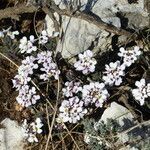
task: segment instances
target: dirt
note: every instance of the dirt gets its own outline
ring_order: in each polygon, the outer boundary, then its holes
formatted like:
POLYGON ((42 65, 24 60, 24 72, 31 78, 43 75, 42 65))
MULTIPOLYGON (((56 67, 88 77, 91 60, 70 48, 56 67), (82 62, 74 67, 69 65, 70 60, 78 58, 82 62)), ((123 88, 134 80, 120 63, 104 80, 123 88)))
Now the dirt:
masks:
POLYGON ((12 80, 14 76, 16 71, 14 67, 15 66, 12 66, 9 62, 5 60, 0 57, 0 123, 4 118, 8 117, 14 119, 16 118, 18 121, 19 117, 19 112, 17 117, 15 107, 16 103, 15 100, 17 93, 12 87, 13 87, 12 82, 12 80))

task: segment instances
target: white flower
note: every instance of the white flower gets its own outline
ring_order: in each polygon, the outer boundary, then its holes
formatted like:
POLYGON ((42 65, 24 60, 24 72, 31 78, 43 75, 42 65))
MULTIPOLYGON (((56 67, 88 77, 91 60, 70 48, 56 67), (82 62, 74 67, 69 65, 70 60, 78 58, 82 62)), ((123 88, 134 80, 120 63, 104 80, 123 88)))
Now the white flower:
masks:
POLYGON ((118 86, 122 83, 122 76, 123 76, 125 75, 124 70, 125 70, 125 66, 124 65, 120 65, 120 62, 118 61, 114 62, 116 63, 111 62, 109 65, 105 65, 106 72, 105 70, 104 74, 105 74, 103 77, 104 82, 105 80, 105 84, 109 84, 111 87, 114 83, 117 87, 118 86))
POLYGON ((16 88, 17 91, 21 89, 21 86, 26 85, 30 80, 31 82, 31 78, 27 76, 28 75, 21 73, 23 74, 20 74, 16 75, 12 81, 13 83, 13 87, 16 88))
POLYGON ((136 81, 135 84, 137 87, 137 88, 132 90, 132 93, 135 99, 135 100, 139 101, 139 102, 141 106, 144 105, 145 101, 145 99, 149 97, 150 95, 150 84, 149 82, 146 86, 146 82, 145 79, 141 79, 140 81, 136 81))
POLYGON ((66 82, 65 85, 66 87, 62 89, 63 93, 64 96, 68 97, 72 97, 74 93, 77 93, 82 90, 82 87, 80 87, 80 82, 76 82, 72 81, 70 82, 66 82))
POLYGON ((84 108, 84 102, 82 100, 78 100, 80 99, 76 96, 74 97, 68 99, 70 100, 64 100, 61 105, 59 109, 60 113, 59 112, 58 118, 64 122, 77 123, 77 121, 78 121, 87 113, 87 109, 84 108))
POLYGON ((141 55, 142 52, 141 52, 139 47, 137 46, 135 46, 133 52, 134 50, 135 55, 137 56, 141 55))
MULTIPOLYGON (((44 72, 41 76, 40 74, 40 79, 43 79, 44 81, 48 80, 51 76, 54 76, 55 79, 58 80, 60 72, 57 67, 57 64, 56 64, 52 61, 51 52, 42 52, 38 54, 36 58, 32 56, 28 56, 22 61, 22 65, 18 68, 18 73, 14 78, 12 81, 13 83, 13 87, 15 87, 18 92, 19 90, 19 94, 16 99, 18 103, 24 107, 27 107, 33 104, 36 104, 37 100, 41 99, 40 98, 40 96, 36 94, 35 88, 34 87, 30 88, 27 84, 31 81, 31 77, 30 77, 33 73, 33 71, 39 67, 36 61, 43 66, 39 69, 44 72)), ((34 39, 34 37, 30 36, 31 41, 35 40, 34 39)))
POLYGON ((146 91, 148 96, 150 97, 150 83, 148 83, 147 86, 147 90, 146 91))
POLYGON ((28 85, 24 85, 24 87, 23 85, 19 91, 19 94, 16 98, 17 102, 22 106, 25 107, 29 107, 31 105, 36 103, 38 99, 39 101, 40 97, 39 95, 36 95, 36 91, 35 87, 31 87, 31 89, 28 85))
POLYGON ((123 61, 124 65, 129 67, 129 66, 135 62, 141 53, 141 51, 140 51, 138 46, 135 46, 134 49, 129 50, 125 50, 122 46, 120 49, 120 53, 119 51, 118 56, 122 57, 123 59, 123 61))
POLYGON ((33 43, 36 41, 33 35, 32 34, 29 38, 29 41, 33 43))
POLYGON ((36 103, 38 99, 39 101, 40 97, 39 95, 36 95, 36 91, 35 87, 31 87, 31 89, 28 85, 28 84, 31 80, 30 74, 31 75, 33 74, 33 70, 38 68, 38 65, 33 61, 37 60, 32 56, 28 57, 30 56, 26 57, 22 62, 22 64, 18 69, 18 73, 14 78, 12 81, 13 83, 13 87, 15 87, 18 92, 19 90, 19 94, 16 98, 17 102, 24 107, 27 107, 33 104, 37 104, 36 103))
POLYGON ((48 41, 48 32, 47 34, 46 30, 43 30, 39 38, 39 44, 46 44, 48 41))
POLYGON ((104 102, 106 101, 109 95, 107 89, 106 91, 104 83, 94 82, 96 83, 91 83, 88 85, 84 85, 83 87, 82 94, 82 98, 85 103, 85 105, 92 104, 94 103, 96 107, 102 107, 104 102))
POLYGON ((36 51, 37 49, 36 45, 35 47, 34 45, 33 47, 34 37, 32 34, 30 37, 30 40, 26 40, 28 39, 24 36, 20 41, 19 47, 22 54, 23 53, 31 53, 32 51, 36 51))
POLYGON ((19 32, 17 31, 12 31, 14 32, 8 31, 7 33, 7 37, 8 35, 11 39, 15 39, 15 35, 19 35, 19 32))
POLYGON ((52 52, 50 51, 42 51, 42 52, 37 54, 38 63, 47 63, 47 62, 51 63, 52 61, 52 52))
POLYGON ((40 74, 40 79, 43 79, 44 81, 48 80, 51 76, 54 76, 55 79, 58 80, 60 72, 57 68, 57 66, 55 63, 52 63, 48 64, 46 67, 46 64, 43 68, 39 69, 44 72, 46 73, 43 73, 41 76, 40 74))
POLYGON ((41 128, 43 127, 43 123, 42 123, 40 118, 37 118, 36 121, 29 124, 28 124, 26 119, 23 121, 22 128, 23 133, 24 137, 29 141, 27 142, 33 143, 34 142, 38 142, 38 140, 36 136, 38 134, 42 133, 42 129, 41 128))
POLYGON ((39 134, 42 133, 42 129, 41 129, 43 125, 43 123, 42 123, 40 118, 36 118, 35 122, 33 122, 29 125, 31 125, 33 129, 33 132, 35 132, 39 134))
POLYGON ((19 74, 21 72, 26 72, 28 74, 32 75, 33 73, 33 69, 37 69, 38 68, 38 64, 35 63, 36 58, 32 56, 28 56, 22 61, 22 65, 21 65, 18 70, 19 74))
POLYGON ((27 140, 29 141, 27 142, 33 143, 34 142, 38 142, 38 140, 35 134, 33 133, 29 133, 28 136, 27 140))
POLYGON ((44 81, 48 80, 52 75, 56 80, 58 80, 60 72, 60 70, 58 68, 56 63, 54 63, 51 56, 52 54, 52 53, 48 51, 46 52, 42 52, 37 55, 37 59, 39 64, 42 64, 42 67, 39 69, 44 72, 41 76, 40 74, 40 79, 43 79, 44 81))
POLYGON ((74 67, 77 69, 75 70, 82 71, 83 74, 87 74, 91 72, 94 72, 95 70, 95 66, 97 62, 95 58, 93 58, 93 52, 89 50, 87 50, 82 54, 80 54, 78 55, 79 61, 77 61, 74 65, 74 67))

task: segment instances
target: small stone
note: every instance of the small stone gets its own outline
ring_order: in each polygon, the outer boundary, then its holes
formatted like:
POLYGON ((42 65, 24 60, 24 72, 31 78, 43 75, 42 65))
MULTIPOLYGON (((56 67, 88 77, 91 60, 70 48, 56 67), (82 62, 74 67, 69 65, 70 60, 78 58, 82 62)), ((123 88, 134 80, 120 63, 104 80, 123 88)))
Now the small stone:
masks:
POLYGON ((11 120, 8 118, 4 119, 1 123, 1 125, 5 128, 1 128, 0 131, 0 150, 24 150, 24 145, 23 141, 24 139, 21 127, 20 127, 16 121, 11 120))
MULTIPOLYGON (((126 108, 120 105, 115 102, 112 102, 110 106, 110 107, 107 108, 104 112, 101 118, 101 120, 103 120, 106 124, 106 122, 108 118, 112 119, 116 119, 119 123, 121 126, 126 126, 127 126, 127 124, 125 125, 124 119, 125 121, 126 119, 130 120, 132 123, 134 118, 130 111, 126 108)), ((128 127, 125 128, 127 128, 131 126, 131 124, 130 126, 128 123, 128 127)))

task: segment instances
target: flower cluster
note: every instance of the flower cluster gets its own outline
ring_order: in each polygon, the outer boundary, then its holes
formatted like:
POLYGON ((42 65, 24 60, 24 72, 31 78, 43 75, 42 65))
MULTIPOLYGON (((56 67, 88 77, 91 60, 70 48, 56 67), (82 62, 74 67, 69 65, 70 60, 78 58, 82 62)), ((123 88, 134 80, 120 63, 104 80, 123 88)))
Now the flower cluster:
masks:
POLYGON ((133 50, 129 49, 130 50, 127 50, 122 47, 120 49, 120 53, 119 51, 118 56, 122 57, 123 59, 123 61, 124 65, 128 67, 132 65, 130 64, 132 64, 136 61, 139 56, 140 54, 141 56, 141 51, 140 51, 138 46, 135 46, 133 50))
POLYGON ((23 134, 26 140, 27 138, 28 142, 33 143, 34 142, 38 142, 38 140, 36 136, 38 135, 36 134, 41 134, 42 133, 42 129, 41 128, 43 127, 43 123, 42 123, 40 118, 36 118, 35 122, 33 122, 29 124, 28 125, 26 118, 24 121, 22 125, 22 128, 23 134))
POLYGON ((93 52, 89 50, 87 50, 82 54, 80 54, 78 55, 79 61, 77 61, 74 65, 74 67, 77 69, 75 70, 82 71, 83 74, 87 74, 91 72, 94 72, 95 70, 95 66, 97 62, 95 58, 93 58, 93 52))
POLYGON ((70 82, 66 82, 65 85, 66 87, 62 89, 63 93, 64 96, 68 97, 72 97, 73 95, 74 94, 79 93, 77 92, 82 91, 82 87, 80 86, 80 82, 76 82, 72 81, 70 82))
POLYGON ((40 96, 38 95, 36 95, 36 91, 35 87, 31 87, 31 89, 28 85, 24 85, 24 87, 23 85, 19 91, 19 94, 16 98, 17 102, 22 106, 24 107, 28 107, 33 104, 36 104, 37 100, 41 99, 40 98, 40 96))
POLYGON ((139 101, 140 105, 144 105, 145 101, 146 98, 150 97, 150 83, 146 84, 146 83, 145 79, 141 79, 140 81, 136 81, 135 84, 137 87, 137 88, 132 90, 132 93, 135 99, 135 100, 139 101))
POLYGON ((40 99, 40 96, 38 95, 36 95, 36 91, 35 87, 31 87, 31 89, 28 84, 31 80, 30 74, 31 75, 33 74, 33 70, 38 68, 38 66, 35 62, 36 58, 32 56, 30 56, 26 57, 22 62, 22 64, 18 69, 18 73, 14 78, 14 80, 12 80, 13 84, 13 88, 14 86, 18 92, 19 90, 19 94, 16 99, 18 103, 24 107, 27 107, 31 105, 36 103, 36 101, 40 99))
POLYGON ((40 99, 40 95, 36 95, 36 91, 34 87, 31 87, 30 89, 29 85, 28 85, 31 80, 31 75, 32 75, 34 70, 39 68, 40 65, 40 70, 43 72, 45 72, 40 75, 40 79, 42 79, 45 81, 49 79, 52 75, 57 80, 59 77, 60 71, 59 71, 57 66, 56 63, 53 62, 52 57, 52 53, 49 51, 44 51, 42 52, 37 54, 37 57, 29 56, 28 56, 22 61, 22 65, 18 68, 18 73, 14 78, 13 83, 13 87, 15 87, 18 92, 19 90, 19 94, 17 98, 16 99, 18 103, 25 107, 27 107, 33 104, 35 104, 38 99, 40 99))
POLYGON ((87 110, 88 109, 84 108, 84 101, 80 99, 77 95, 79 94, 77 93, 82 91, 81 83, 77 81, 69 81, 71 82, 66 82, 65 84, 65 88, 62 89, 63 95, 68 98, 67 100, 63 100, 59 109, 60 113, 59 112, 58 118, 60 121, 61 122, 66 122, 75 123, 81 119, 87 112, 87 110))
POLYGON ((57 64, 53 62, 52 57, 52 53, 49 51, 46 52, 45 50, 44 52, 42 52, 37 55, 37 59, 39 64, 42 64, 42 67, 39 69, 44 72, 41 76, 40 74, 40 79, 43 79, 44 81, 48 80, 52 75, 56 80, 58 80, 60 72, 60 71, 57 66, 57 64))
POLYGON ((94 82, 96 83, 91 83, 88 85, 84 85, 83 87, 82 94, 82 98, 86 106, 91 103, 92 104, 94 103, 96 107, 102 107, 104 102, 106 101, 109 95, 107 90, 105 89, 105 85, 104 83, 94 82))
POLYGON ((46 30, 44 30, 40 33, 42 34, 36 39, 35 38, 33 35, 30 36, 28 41, 27 37, 24 36, 20 41, 20 42, 19 46, 20 50, 21 53, 25 53, 29 54, 34 51, 37 51, 37 46, 32 45, 34 44, 37 40, 39 44, 43 44, 42 45, 47 43, 48 41, 48 32, 47 34, 46 30))
POLYGON ((39 36, 39 44, 46 44, 48 41, 48 32, 47 34, 46 30, 44 30, 40 33, 42 34, 39 36))
POLYGON ((89 104, 95 104, 96 107, 102 107, 103 104, 107 99, 109 95, 107 90, 105 89, 105 85, 104 83, 94 82, 87 85, 85 85, 82 87, 80 82, 70 81, 72 82, 66 82, 65 85, 66 87, 62 89, 63 93, 64 96, 68 98, 68 100, 64 100, 61 105, 59 109, 60 113, 58 117, 62 122, 66 122, 75 123, 83 117, 88 112, 86 108, 89 104))
POLYGON ((84 108, 84 102, 82 100, 78 100, 80 99, 76 96, 74 97, 67 99, 69 100, 64 100, 61 105, 59 109, 60 112, 58 118, 62 120, 62 122, 66 122, 75 123, 81 119, 87 112, 87 110, 88 109, 84 108))
POLYGON ((122 46, 120 49, 120 53, 119 51, 118 56, 122 57, 123 59, 123 64, 120 64, 120 61, 112 62, 108 65, 105 65, 105 69, 106 71, 104 73, 103 79, 105 82, 105 84, 107 84, 111 86, 115 85, 118 86, 122 83, 122 76, 126 75, 125 74, 124 72, 126 68, 127 67, 128 67, 137 60, 137 59, 141 53, 141 51, 140 51, 138 46, 135 46, 133 50, 125 50, 122 46))
POLYGON ((34 51, 37 51, 37 47, 32 44, 35 42, 34 36, 32 34, 29 38, 29 39, 28 41, 27 37, 24 36, 20 41, 19 48, 21 53, 28 53, 28 54, 34 51))
POLYGON ((117 61, 113 63, 112 61, 109 65, 105 65, 106 72, 105 70, 104 74, 105 74, 103 77, 104 82, 105 80, 105 84, 109 84, 111 86, 114 84, 118 86, 119 85, 122 83, 122 76, 123 76, 125 75, 124 70, 125 70, 125 66, 124 65, 120 65, 120 62, 118 61, 117 61))

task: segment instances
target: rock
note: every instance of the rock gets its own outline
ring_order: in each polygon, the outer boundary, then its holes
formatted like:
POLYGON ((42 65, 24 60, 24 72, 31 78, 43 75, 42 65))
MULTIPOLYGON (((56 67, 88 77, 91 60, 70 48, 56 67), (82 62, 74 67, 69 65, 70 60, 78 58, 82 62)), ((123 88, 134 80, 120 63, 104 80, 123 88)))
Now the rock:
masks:
MULTIPOLYGON (((92 24, 80 19, 74 18, 70 18, 66 16, 62 16, 62 31, 63 36, 60 40, 57 47, 57 51, 61 52, 64 59, 65 58, 70 58, 88 49, 89 48, 94 48, 95 51, 98 51, 100 49, 104 52, 111 48, 111 43, 113 34, 106 33, 106 31, 101 31, 99 28, 92 24), (94 43, 95 39, 98 41, 97 46, 93 45, 93 41, 94 43)), ((134 30, 138 29, 142 29, 149 26, 149 15, 148 11, 149 7, 145 4, 145 0, 137 0, 137 2, 134 2, 126 0, 110 0, 104 1, 100 0, 96 1, 92 0, 81 0, 81 6, 80 10, 83 10, 87 12, 91 12, 90 11, 99 17, 105 22, 113 25, 119 28, 121 27, 134 29, 134 30)), ((69 9, 73 7, 75 11, 78 5, 79 5, 78 1, 64 0, 55 0, 55 3, 62 9, 69 9)), ((50 24, 49 22, 50 18, 46 20, 50 32, 54 32, 54 26, 51 19, 50 24)), ((126 37, 125 40, 126 42, 126 37)))
MULTIPOLYGON (((116 16, 117 13, 122 14, 122 17, 120 19, 122 23, 123 20, 121 19, 125 18, 127 20, 127 24, 126 28, 137 29, 142 29, 149 26, 149 15, 148 8, 147 10, 145 5, 144 7, 144 4, 145 0, 138 0, 137 3, 131 3, 131 4, 126 0, 108 0, 106 1, 97 1, 97 2, 92 9, 92 12, 98 15, 103 20, 108 23, 111 22, 113 16, 116 16), (100 10, 99 8, 101 8, 101 12, 100 10)), ((116 21, 112 24, 116 26, 116 21)), ((118 25, 117 27, 119 27, 118 25)), ((124 25, 124 22, 123 23, 124 25)))
POLYGON ((144 0, 137 0, 137 3, 131 3, 131 4, 127 1, 129 0, 108 0, 106 1, 97 1, 95 5, 92 7, 92 11, 100 16, 105 17, 111 14, 114 14, 118 12, 136 12, 140 13, 144 15, 147 15, 148 14, 147 10, 145 10, 144 4, 144 0), (101 6, 99 10, 98 6, 101 6), (102 12, 103 9, 103 14, 102 12), (105 14, 104 12, 105 10, 105 14))
MULTIPOLYGON (((129 110, 124 107, 120 105, 115 102, 112 102, 109 108, 106 109, 103 114, 100 120, 100 121, 104 121, 106 124, 106 122, 108 118, 112 119, 116 119, 120 125, 122 130, 120 131, 122 132, 127 130, 128 129, 129 129, 135 125, 134 121, 134 117, 133 116, 129 111, 129 110)), ((150 135, 150 131, 149 124, 148 126, 142 127, 138 127, 134 129, 127 133, 123 133, 118 135, 119 141, 118 139, 117 143, 124 143, 130 140, 136 139, 140 139, 138 140, 144 142, 142 143, 146 142, 147 138, 148 140, 150 135), (131 137, 132 135, 132 139, 131 137)), ((139 142, 139 143, 135 145, 136 144, 129 145, 123 149, 122 149, 122 147, 120 150, 124 150, 124 149, 129 150, 130 150, 138 145, 139 148, 142 144, 139 142)))
MULTIPOLYGON (((56 33, 54 32, 59 32, 57 31, 56 31, 53 20, 47 15, 46 14, 45 20, 47 29, 46 27, 46 29, 49 37, 51 37, 56 33)), ((58 14, 56 13, 53 14, 55 18, 59 23, 59 19, 60 19, 58 14)))
POLYGON ((128 28, 135 29, 145 29, 143 28, 148 27, 150 22, 149 21, 148 16, 143 16, 142 14, 138 13, 126 13, 128 14, 124 14, 126 15, 123 17, 128 18, 128 28))
POLYGON ((3 150, 8 150, 6 149, 5 140, 5 131, 2 127, 0 130, 0 149, 3 150))
POLYGON ((91 6, 87 4, 88 2, 88 0, 79 0, 81 1, 76 0, 72 1, 73 0, 54 0, 55 4, 59 6, 60 9, 67 9, 65 8, 69 9, 70 6, 74 8, 74 9, 78 9, 76 8, 80 5, 78 4, 81 3, 81 7, 80 10, 90 9, 89 8, 87 8, 91 6))
POLYGON ((60 53, 61 52, 63 57, 65 58, 69 58, 82 52, 89 48, 96 38, 97 38, 102 42, 97 42, 99 43, 98 46, 103 45, 104 48, 105 47, 108 42, 110 42, 111 42, 111 38, 109 38, 109 41, 106 42, 105 38, 108 40, 106 37, 107 35, 108 37, 109 33, 105 31, 100 31, 99 28, 94 25, 90 24, 87 22, 83 20, 75 18, 63 17, 63 22, 62 27, 64 32, 64 36, 62 40, 60 41, 59 42, 57 49, 60 53))
POLYGON ((109 24, 111 24, 119 28, 121 27, 120 19, 117 17, 106 17, 101 19, 103 20, 103 21, 109 24))
POLYGON ((54 23, 51 18, 47 15, 46 14, 45 20, 47 28, 46 31, 47 29, 48 35, 52 36, 50 35, 54 34, 52 33, 55 32, 54 23))
MULTIPOLYGON (((134 117, 133 116, 130 112, 129 110, 124 107, 120 105, 115 102, 112 102, 110 106, 110 107, 107 108, 104 112, 100 120, 101 121, 105 121, 103 122, 107 123, 107 119, 113 119, 117 120, 120 125, 122 128, 122 130, 125 130, 133 126, 134 124, 134 120, 133 122, 134 117)), ((124 143, 128 141, 129 139, 127 135, 128 134, 124 134, 122 137, 122 135, 119 137, 120 141, 124 143)))
POLYGON ((24 139, 23 134, 21 128, 17 123, 16 121, 11 120, 8 118, 4 119, 1 123, 1 125, 4 127, 0 128, 0 150, 24 150, 24 146, 23 139, 24 139))
POLYGON ((110 107, 107 108, 104 112, 100 120, 103 120, 106 124, 106 122, 108 118, 113 119, 117 119, 117 120, 121 126, 125 126, 124 122, 125 124, 124 120, 128 119, 129 120, 132 122, 134 118, 130 111, 126 108, 120 105, 115 102, 112 102, 110 106, 110 107))

